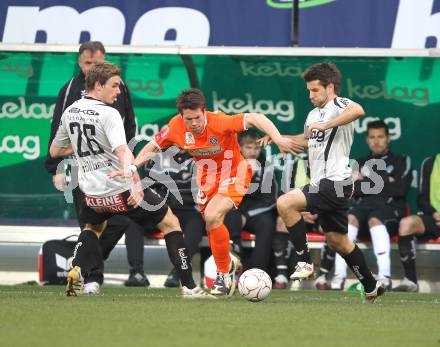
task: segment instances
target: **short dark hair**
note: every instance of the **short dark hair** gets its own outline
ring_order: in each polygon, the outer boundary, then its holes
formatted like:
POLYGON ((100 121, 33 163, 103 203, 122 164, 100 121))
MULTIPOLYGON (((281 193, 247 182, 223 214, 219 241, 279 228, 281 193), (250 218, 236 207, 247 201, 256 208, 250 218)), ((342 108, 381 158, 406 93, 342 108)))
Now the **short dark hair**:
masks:
POLYGON ((261 136, 259 132, 253 129, 250 129, 246 131, 238 134, 238 140, 240 145, 244 145, 246 143, 252 142, 256 142, 261 136))
POLYGON ((372 121, 367 124, 367 130, 366 134, 368 137, 369 130, 372 129, 384 129, 387 136, 389 135, 389 128, 387 124, 382 120, 374 120, 376 121, 372 121))
POLYGON ((92 66, 89 72, 86 77, 85 83, 87 92, 93 90, 97 81, 103 86, 111 77, 116 76, 120 76, 121 72, 119 68, 115 65, 111 63, 106 61, 101 61, 103 62, 98 62, 92 66))
POLYGON ((103 53, 104 55, 106 52, 106 51, 102 42, 98 41, 88 41, 83 43, 82 43, 79 48, 79 55, 81 55, 84 51, 88 50, 89 51, 93 54, 97 51, 99 51, 103 53))
POLYGON ((339 94, 340 90, 341 81, 341 74, 339 70, 335 64, 326 62, 321 63, 315 64, 306 69, 306 70, 303 74, 303 79, 307 82, 318 80, 322 86, 327 87, 331 82, 334 86, 335 94, 339 94))
POLYGON ((206 101, 205 97, 202 92, 202 91, 196 88, 192 88, 183 90, 176 100, 176 106, 180 114, 185 109, 195 110, 199 108, 204 108, 206 105, 206 101))

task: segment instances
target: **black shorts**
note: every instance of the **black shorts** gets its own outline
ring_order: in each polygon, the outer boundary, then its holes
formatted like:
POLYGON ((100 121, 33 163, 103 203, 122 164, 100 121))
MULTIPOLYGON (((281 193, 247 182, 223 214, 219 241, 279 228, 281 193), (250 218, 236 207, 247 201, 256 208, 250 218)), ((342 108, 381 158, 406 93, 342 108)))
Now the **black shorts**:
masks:
POLYGON ((81 221, 85 224, 100 224, 115 215, 122 215, 127 217, 138 224, 142 227, 151 227, 155 226, 163 220, 168 210, 168 205, 164 202, 162 197, 147 187, 144 191, 144 196, 143 201, 151 207, 145 209, 141 207, 134 208, 128 204, 127 200, 130 195, 129 190, 111 197, 103 198, 99 198, 91 196, 83 195, 80 204, 80 215, 81 221))
POLYGON ((371 218, 376 218, 382 222, 385 225, 390 236, 392 236, 398 233, 399 221, 404 217, 406 212, 404 208, 398 207, 388 204, 380 204, 373 206, 367 204, 352 204, 349 209, 349 213, 355 216, 359 223, 359 229, 360 233, 368 233, 369 229, 368 222, 371 218))
POLYGON ((348 210, 349 204, 353 191, 353 184, 351 180, 339 181, 332 181, 328 179, 322 179, 319 183, 319 187, 307 185, 302 188, 302 192, 305 194, 307 202, 307 206, 306 210, 314 214, 318 213, 318 222, 321 226, 324 232, 336 232, 345 234, 348 230, 348 210))
POLYGON ((424 240, 435 239, 439 237, 440 237, 440 227, 437 226, 434 219, 431 215, 420 215, 419 217, 421 218, 423 223, 425 227, 425 231, 422 235, 416 236, 420 239, 424 240))

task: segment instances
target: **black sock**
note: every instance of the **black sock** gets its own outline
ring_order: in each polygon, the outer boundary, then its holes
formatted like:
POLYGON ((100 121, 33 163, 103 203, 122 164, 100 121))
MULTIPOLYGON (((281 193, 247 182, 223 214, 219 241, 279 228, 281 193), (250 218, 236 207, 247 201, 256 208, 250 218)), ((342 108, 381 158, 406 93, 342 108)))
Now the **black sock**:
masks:
POLYGON ((355 275, 363 285, 367 293, 373 291, 376 286, 376 281, 373 276, 366 262, 363 253, 355 243, 355 247, 351 253, 347 255, 341 255, 345 260, 347 264, 355 275))
POLYGON ((175 268, 178 273, 181 280, 182 285, 190 289, 196 287, 192 274, 192 267, 189 255, 184 243, 183 235, 181 231, 173 231, 165 235, 165 240, 168 253, 170 259, 175 268))
POLYGON ((288 275, 288 258, 287 254, 288 252, 288 248, 289 234, 282 232, 276 232, 273 243, 274 260, 276 268, 276 275, 284 275, 287 279, 288 275))
POLYGON ((335 259, 335 251, 330 248, 327 243, 325 243, 321 250, 321 257, 320 270, 319 275, 323 275, 323 274, 327 275, 332 269, 334 265, 335 259))
POLYGON ((289 232, 291 240, 295 249, 298 261, 301 262, 311 263, 310 253, 307 241, 306 230, 304 219, 302 218, 295 224, 286 228, 289 232))
POLYGON ((99 239, 93 231, 85 229, 80 234, 75 248, 72 263, 73 266, 80 266, 82 274, 86 283, 95 281, 102 284, 103 278, 103 263, 102 250, 99 243, 99 239))
POLYGON ((398 245, 401 261, 404 268, 405 274, 407 278, 415 283, 417 283, 416 267, 415 262, 416 257, 415 238, 412 236, 400 236, 399 238, 398 245))

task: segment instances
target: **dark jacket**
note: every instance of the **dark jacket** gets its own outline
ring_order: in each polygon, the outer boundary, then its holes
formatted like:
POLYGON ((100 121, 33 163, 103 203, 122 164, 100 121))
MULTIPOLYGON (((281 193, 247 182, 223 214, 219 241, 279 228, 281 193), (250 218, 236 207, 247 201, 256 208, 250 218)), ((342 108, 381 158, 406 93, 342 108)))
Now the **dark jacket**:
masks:
MULTIPOLYGON (((431 215, 436 212, 440 212, 435 210, 435 208, 431 205, 430 196, 430 182, 434 164, 436 156, 426 158, 423 162, 420 169, 418 190, 417 197, 417 205, 420 211, 427 215, 431 215)), ((438 186, 437 189, 440 189, 438 186)))
POLYGON ((249 217, 253 216, 251 211, 256 211, 255 216, 258 211, 264 212, 276 208, 276 201, 278 194, 278 188, 277 179, 274 170, 273 165, 266 160, 263 153, 258 160, 260 166, 255 170, 254 170, 249 191, 244 197, 239 207, 240 210, 244 213, 250 213, 249 217))
POLYGON ((145 176, 151 178, 154 183, 151 188, 163 197, 167 197, 167 203, 173 211, 180 210, 194 210, 196 207, 194 197, 197 192, 193 174, 195 169, 195 163, 191 156, 186 152, 179 152, 170 159, 162 152, 155 156, 153 160, 150 160, 145 170, 145 176), (182 199, 183 204, 175 197, 180 195, 182 199), (194 186, 194 193, 192 190, 194 186), (157 180, 155 177, 159 177, 157 180))
MULTIPOLYGON (((85 76, 81 71, 80 74, 74 77, 61 88, 58 94, 52 120, 48 147, 49 149, 58 129, 62 114, 64 110, 76 101, 85 96, 85 76)), ((135 118, 129 92, 125 84, 122 83, 120 88, 121 92, 116 101, 111 106, 118 110, 123 120, 127 143, 135 136, 136 128, 135 118)), ((55 174, 58 164, 63 160, 60 158, 51 158, 49 154, 46 158, 45 165, 46 170, 53 175, 55 174)))
POLYGON ((373 171, 383 179, 384 185, 383 189, 378 192, 371 193, 361 191, 361 183, 368 182, 371 187, 375 186, 374 180, 369 177, 365 177, 361 180, 354 182, 354 198, 357 203, 363 203, 371 205, 386 204, 392 204, 397 207, 405 208, 406 204, 406 199, 412 180, 412 174, 409 157, 405 155, 397 154, 390 151, 383 156, 373 156, 372 154, 358 159, 359 169, 361 173, 369 172, 373 171), (379 170, 374 161, 376 160, 384 160, 386 166, 384 170, 379 170), (390 182, 390 176, 395 180, 390 182), (366 163, 373 159, 368 164, 366 163))

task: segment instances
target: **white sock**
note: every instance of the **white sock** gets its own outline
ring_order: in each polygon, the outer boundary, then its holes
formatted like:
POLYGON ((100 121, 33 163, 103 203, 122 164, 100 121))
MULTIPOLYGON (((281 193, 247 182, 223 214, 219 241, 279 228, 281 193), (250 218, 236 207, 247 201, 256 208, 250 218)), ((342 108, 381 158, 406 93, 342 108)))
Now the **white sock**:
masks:
MULTIPOLYGON (((347 265, 344 259, 338 254, 336 254, 335 261, 335 270, 334 272, 335 276, 343 277, 346 278, 347 276, 347 265)), ((350 224, 348 226, 348 237, 353 241, 357 240, 358 232, 358 228, 350 224)))
POLYGON ((381 277, 385 276, 387 277, 391 277, 391 271, 390 248, 390 237, 385 226, 386 225, 379 225, 371 228, 370 233, 374 252, 376 256, 378 269, 378 276, 381 277))

